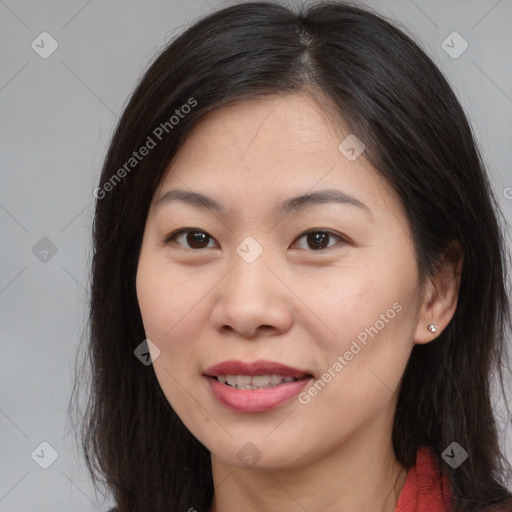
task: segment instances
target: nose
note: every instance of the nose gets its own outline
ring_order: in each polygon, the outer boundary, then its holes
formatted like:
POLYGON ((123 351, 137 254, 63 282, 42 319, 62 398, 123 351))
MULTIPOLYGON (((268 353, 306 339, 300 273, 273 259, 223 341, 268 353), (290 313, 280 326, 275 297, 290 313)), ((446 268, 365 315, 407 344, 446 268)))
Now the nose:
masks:
POLYGON ((279 278, 279 271, 270 266, 264 252, 255 262, 247 263, 235 253, 231 270, 220 282, 217 289, 217 296, 211 314, 211 322, 213 327, 224 334, 236 333, 245 338, 255 338, 263 336, 273 336, 283 334, 291 328, 293 321, 291 292, 279 278))

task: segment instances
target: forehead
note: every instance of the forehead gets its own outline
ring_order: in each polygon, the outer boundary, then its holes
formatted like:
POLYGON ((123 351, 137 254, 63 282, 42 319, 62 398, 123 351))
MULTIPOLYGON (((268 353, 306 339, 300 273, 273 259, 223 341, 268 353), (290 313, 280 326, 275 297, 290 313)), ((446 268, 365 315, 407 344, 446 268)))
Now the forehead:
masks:
POLYGON ((320 188, 337 188, 360 198, 366 204, 371 203, 373 210, 396 214, 403 221, 403 211, 397 196, 390 186, 364 157, 364 153, 352 162, 339 150, 339 145, 350 133, 343 129, 343 123, 336 127, 321 106, 311 95, 304 93, 296 93, 279 96, 270 96, 236 102, 210 112, 195 125, 170 163, 155 196, 155 200, 172 187, 187 188, 224 198, 228 201, 243 202, 260 193, 263 201, 272 196, 277 200, 320 188))
POLYGON ((326 149, 340 138, 341 133, 335 133, 336 129, 326 116, 319 104, 311 95, 304 93, 264 96, 253 99, 238 101, 208 113, 194 128, 182 147, 180 153, 193 148, 218 153, 221 148, 225 156, 237 156, 241 159, 249 159, 271 150, 277 158, 286 156, 288 152, 313 152, 320 156, 326 149))

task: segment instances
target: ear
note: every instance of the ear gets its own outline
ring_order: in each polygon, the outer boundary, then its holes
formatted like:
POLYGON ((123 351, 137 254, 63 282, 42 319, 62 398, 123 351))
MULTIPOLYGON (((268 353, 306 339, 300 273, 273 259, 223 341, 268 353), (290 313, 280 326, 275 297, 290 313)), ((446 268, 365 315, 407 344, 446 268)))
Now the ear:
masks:
POLYGON ((452 240, 443 255, 434 276, 430 277, 426 283, 414 338, 415 344, 425 344, 438 337, 451 320, 456 310, 461 278, 463 262, 463 251, 459 240, 452 240), (430 324, 434 325, 436 332, 431 332, 428 328, 430 324))

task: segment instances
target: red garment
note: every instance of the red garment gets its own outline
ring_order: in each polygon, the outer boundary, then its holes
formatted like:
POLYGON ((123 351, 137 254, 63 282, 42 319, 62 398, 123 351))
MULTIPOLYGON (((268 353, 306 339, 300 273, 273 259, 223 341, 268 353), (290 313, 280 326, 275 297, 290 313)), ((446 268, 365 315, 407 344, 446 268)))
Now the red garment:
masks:
POLYGON ((450 510, 451 503, 448 479, 442 475, 432 452, 429 447, 423 447, 418 450, 415 465, 409 469, 405 483, 399 496, 395 512, 445 512, 450 510))

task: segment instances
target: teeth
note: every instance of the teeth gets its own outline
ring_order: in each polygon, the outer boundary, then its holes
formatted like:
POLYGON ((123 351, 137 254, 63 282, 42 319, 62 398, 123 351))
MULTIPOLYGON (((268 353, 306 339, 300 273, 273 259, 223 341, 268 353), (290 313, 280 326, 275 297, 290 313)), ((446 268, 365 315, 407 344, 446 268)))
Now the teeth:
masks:
MULTIPOLYGON (((237 376, 236 377, 236 383, 237 387, 246 386, 251 384, 252 377, 250 376, 243 375, 239 375, 237 376)), ((231 384, 231 382, 228 383, 231 384)))
POLYGON ((262 375, 260 376, 256 376, 252 377, 252 385, 258 387, 265 387, 269 385, 270 381, 270 376, 268 375, 262 375))
POLYGON ((231 375, 227 375, 229 376, 226 376, 226 380, 228 385, 232 386, 236 386, 237 385, 236 376, 231 375))
POLYGON ((271 375, 250 376, 244 375, 219 375, 216 379, 221 383, 223 383, 238 389, 264 389, 291 382, 298 380, 297 378, 273 374, 271 375))
POLYGON ((270 384, 275 385, 280 384, 283 378, 281 376, 277 375, 273 374, 275 375, 270 375, 270 384))

